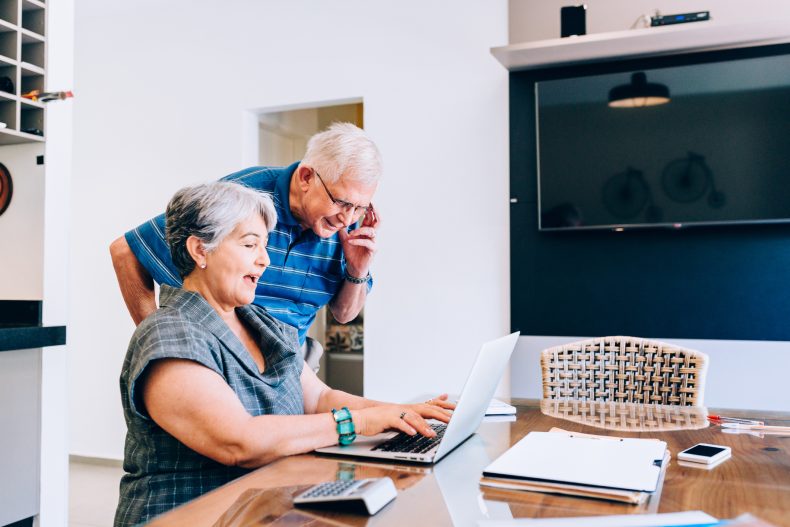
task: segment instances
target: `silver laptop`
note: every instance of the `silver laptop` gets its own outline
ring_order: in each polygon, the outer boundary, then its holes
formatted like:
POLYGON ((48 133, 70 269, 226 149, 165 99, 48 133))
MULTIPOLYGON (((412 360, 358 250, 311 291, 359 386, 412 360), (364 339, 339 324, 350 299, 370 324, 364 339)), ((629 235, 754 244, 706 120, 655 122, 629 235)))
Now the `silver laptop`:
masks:
POLYGON ((437 421, 429 421, 437 432, 437 437, 427 438, 419 434, 412 436, 403 433, 391 432, 369 437, 358 436, 355 442, 347 446, 335 446, 318 449, 317 452, 331 454, 407 461, 421 463, 434 463, 438 461, 471 436, 480 425, 497 386, 504 373, 520 333, 517 332, 483 344, 462 391, 450 422, 446 425, 437 421))

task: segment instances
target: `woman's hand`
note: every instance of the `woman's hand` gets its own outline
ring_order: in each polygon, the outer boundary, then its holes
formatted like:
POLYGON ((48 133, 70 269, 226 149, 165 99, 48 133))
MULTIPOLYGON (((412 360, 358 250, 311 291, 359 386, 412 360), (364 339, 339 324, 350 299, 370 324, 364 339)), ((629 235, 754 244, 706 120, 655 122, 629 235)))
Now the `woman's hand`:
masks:
POLYGON ((361 435, 370 436, 391 430, 399 430, 411 435, 419 433, 427 437, 434 437, 436 434, 425 419, 435 419, 447 423, 452 415, 438 406, 426 404, 416 404, 414 405, 381 405, 352 411, 352 418, 355 425, 356 432, 361 435))
POLYGON ((443 409, 448 410, 455 410, 456 404, 452 402, 448 401, 448 394, 444 393, 442 394, 425 401, 425 404, 436 406, 443 409))

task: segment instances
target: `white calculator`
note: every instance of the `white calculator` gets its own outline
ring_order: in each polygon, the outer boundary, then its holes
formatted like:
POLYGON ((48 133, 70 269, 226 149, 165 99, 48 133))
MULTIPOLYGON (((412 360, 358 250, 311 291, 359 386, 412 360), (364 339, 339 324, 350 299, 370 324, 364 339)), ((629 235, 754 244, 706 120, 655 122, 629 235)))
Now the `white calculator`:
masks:
POLYGON ((361 509, 371 515, 375 514, 397 496, 397 491, 392 481, 389 477, 328 482, 315 485, 293 498, 294 505, 301 506, 320 505, 324 508, 336 508, 361 509))

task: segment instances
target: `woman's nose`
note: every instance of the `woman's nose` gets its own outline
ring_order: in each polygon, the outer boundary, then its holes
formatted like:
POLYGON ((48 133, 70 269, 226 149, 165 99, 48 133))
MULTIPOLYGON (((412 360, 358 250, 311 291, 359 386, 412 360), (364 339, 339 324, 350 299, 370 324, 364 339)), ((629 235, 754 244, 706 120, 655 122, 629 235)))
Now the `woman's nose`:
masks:
POLYGON ((268 267, 270 264, 270 259, 268 255, 268 253, 265 247, 263 247, 257 259, 256 263, 264 267, 268 267))

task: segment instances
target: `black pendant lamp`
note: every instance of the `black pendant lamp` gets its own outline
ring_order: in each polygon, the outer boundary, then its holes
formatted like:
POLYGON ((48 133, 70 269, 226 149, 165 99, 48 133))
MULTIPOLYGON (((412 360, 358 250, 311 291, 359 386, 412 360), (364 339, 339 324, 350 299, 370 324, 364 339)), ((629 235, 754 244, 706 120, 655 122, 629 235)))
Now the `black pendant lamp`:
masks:
POLYGON ((608 106, 615 108, 627 108, 653 106, 668 103, 670 99, 669 89, 666 85, 658 83, 648 83, 645 72, 637 72, 632 74, 630 83, 617 86, 613 88, 609 91, 609 99, 608 106))

